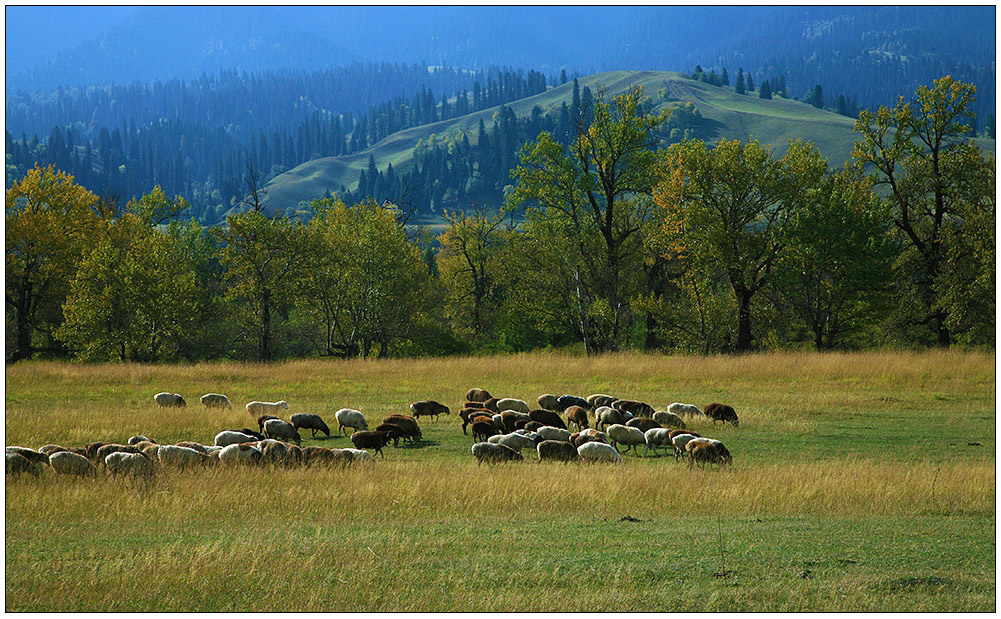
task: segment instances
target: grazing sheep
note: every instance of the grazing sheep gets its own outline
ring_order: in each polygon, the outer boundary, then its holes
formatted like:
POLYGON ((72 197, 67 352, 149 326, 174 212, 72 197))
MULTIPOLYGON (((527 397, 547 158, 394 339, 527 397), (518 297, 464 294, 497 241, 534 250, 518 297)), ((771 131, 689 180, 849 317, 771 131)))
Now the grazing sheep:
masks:
POLYGON ((351 462, 352 466, 356 464, 371 464, 375 462, 374 456, 368 452, 362 449, 344 448, 343 452, 351 454, 351 462))
POLYGON ((475 444, 471 448, 471 453, 477 460, 478 466, 484 462, 490 462, 519 461, 523 459, 519 452, 505 445, 489 443, 490 442, 480 442, 475 444))
POLYGON ((465 393, 465 400, 469 402, 475 402, 482 403, 492 398, 491 394, 486 390, 477 388, 473 388, 465 393))
POLYGON ((650 428, 644 432, 645 442, 644 455, 649 449, 653 449, 655 455, 657 455, 657 447, 673 447, 670 435, 671 430, 666 428, 658 428, 650 428))
POLYGON ((382 448, 388 443, 389 439, 388 435, 377 431, 362 430, 354 432, 350 438, 356 449, 372 449, 378 454, 385 458, 382 448))
POLYGON ((558 410, 564 411, 571 406, 579 406, 586 409, 590 406, 587 399, 576 396, 566 394, 559 396, 558 401, 559 406, 558 410))
POLYGON ((625 424, 627 420, 626 419, 621 411, 605 406, 597 408, 596 413, 596 422, 595 427, 596 429, 609 426, 615 424, 625 424))
POLYGON ((204 407, 209 408, 224 408, 231 409, 232 405, 226 395, 215 393, 209 393, 201 396, 200 400, 204 407))
POLYGON ((271 464, 276 465, 281 464, 285 464, 289 453, 287 444, 281 441, 272 439, 265 439, 264 441, 260 441, 257 446, 262 453, 261 464, 271 464))
POLYGON ((188 447, 173 445, 163 445, 158 448, 156 455, 156 460, 161 465, 170 468, 179 468, 181 469, 194 466, 201 466, 211 460, 207 454, 188 447))
POLYGON ((509 434, 500 434, 489 437, 487 442, 495 444, 499 444, 507 446, 520 452, 524 448, 533 448, 537 442, 534 438, 523 434, 513 433, 509 434))
POLYGON ((242 429, 233 430, 231 431, 242 433, 246 435, 250 436, 256 441, 264 440, 266 438, 263 434, 253 430, 249 428, 240 428, 242 429))
POLYGON ((322 447, 311 446, 303 449, 303 461, 306 466, 339 466, 344 467, 351 463, 354 454, 345 450, 322 447))
POLYGON ((335 417, 338 422, 338 433, 340 436, 344 428, 350 428, 356 431, 368 430, 368 425, 363 414, 357 410, 344 408, 339 410, 335 413, 335 417))
POLYGON ((581 460, 592 462, 610 462, 621 463, 624 459, 611 445, 599 442, 587 442, 577 448, 578 454, 581 460))
POLYGON ((458 415, 462 421, 462 430, 464 435, 467 433, 466 427, 472 423, 472 417, 485 412, 490 412, 486 409, 482 408, 465 407, 460 411, 458 415))
POLYGON ((288 410, 288 403, 284 400, 276 402, 253 401, 246 404, 246 409, 250 416, 255 419, 263 414, 279 415, 282 410, 288 410))
POLYGON ((257 422, 259 426, 259 432, 264 433, 264 425, 268 420, 275 419, 280 419, 279 417, 272 415, 268 414, 264 414, 257 417, 257 422))
POLYGON ((631 400, 617 400, 612 405, 612 407, 618 410, 631 413, 633 416, 652 417, 655 411, 652 406, 643 402, 631 400))
POLYGON ((164 392, 155 394, 154 399, 160 408, 179 407, 186 407, 186 402, 180 394, 164 392))
POLYGON ((703 412, 695 405, 676 402, 671 404, 667 407, 667 411, 681 417, 699 417, 703 416, 703 412))
POLYGON ((517 412, 527 413, 531 410, 526 401, 514 398, 504 398, 496 401, 496 407, 497 411, 509 410, 513 410, 517 412))
POLYGON ((714 426, 717 421, 725 423, 730 422, 734 427, 738 427, 739 422, 737 415, 732 407, 728 405, 717 403, 711 403, 706 408, 704 414, 714 420, 714 426))
POLYGON ((114 476, 121 475, 125 475, 137 477, 149 477, 153 475, 153 468, 149 459, 143 454, 116 451, 107 455, 104 459, 104 464, 107 471, 114 476))
POLYGON ((246 443, 238 443, 226 445, 218 453, 218 458, 221 463, 227 465, 245 465, 243 464, 255 465, 260 463, 263 456, 262 452, 257 448, 248 442, 246 443))
POLYGON ((605 394, 592 394, 586 397, 588 404, 588 408, 592 410, 601 407, 606 406, 610 407, 612 403, 619 398, 605 394))
POLYGON ((580 457, 577 450, 571 443, 564 441, 548 440, 544 440, 537 445, 537 452, 539 457, 538 462, 545 460, 554 460, 566 462, 577 460, 580 457))
POLYGON ((526 414, 513 411, 503 411, 501 414, 502 423, 506 432, 513 432, 517 427, 518 421, 523 421, 526 423, 532 419, 526 414))
POLYGON ((558 413, 540 409, 536 409, 529 412, 529 416, 532 421, 536 421, 548 426, 552 426, 557 428, 568 429, 562 418, 558 413))
POLYGON ((291 424, 280 419, 272 419, 265 422, 264 433, 265 437, 273 439, 282 440, 286 442, 293 442, 298 445, 301 445, 301 438, 298 432, 291 424))
POLYGON ((214 446, 225 447, 236 444, 253 442, 258 439, 250 435, 234 431, 226 430, 217 434, 214 438, 214 446))
MULTIPOLYGON (((150 461, 154 463, 158 461, 158 456, 159 450, 161 446, 157 444, 153 443, 146 443, 144 447, 140 448, 140 453, 144 453, 150 461)), ((137 447, 141 444, 137 444, 136 447, 137 447)))
POLYGON ((49 461, 53 471, 57 474, 77 475, 82 477, 87 476, 97 476, 97 471, 93 464, 84 456, 67 451, 55 452, 50 456, 49 461))
POLYGON ((28 459, 32 464, 43 465, 49 465, 49 459, 48 455, 25 447, 15 446, 9 446, 4 450, 8 453, 16 453, 28 459))
POLYGON ((721 467, 732 463, 732 457, 729 452, 720 441, 706 442, 694 440, 689 442, 686 446, 689 456, 689 467, 692 468, 697 461, 702 468, 707 463, 711 465, 716 463, 721 467))
POLYGON ((663 427, 659 423, 652 419, 644 417, 636 417, 627 421, 626 426, 636 428, 645 433, 648 429, 659 428, 663 427))
POLYGON ((558 410, 559 404, 557 396, 553 394, 543 394, 536 399, 541 409, 553 411, 558 410))
POLYGON ((297 465, 302 465, 304 459, 303 450, 299 446, 286 444, 287 454, 285 461, 286 466, 290 467, 297 465))
POLYGON ((38 452, 46 455, 51 457, 52 454, 65 451, 70 451, 66 448, 58 445, 48 444, 41 447, 37 450, 38 452))
POLYGON ((679 457, 687 448, 687 444, 693 440, 697 439, 698 437, 690 433, 685 433, 675 434, 672 430, 670 439, 674 449, 674 454, 677 462, 679 457))
POLYGON ((410 404, 410 409, 414 417, 418 419, 421 416, 430 416, 435 422, 440 414, 450 415, 450 411, 448 407, 441 404, 436 401, 421 401, 410 404))
POLYGON ((654 413, 653 419, 663 427, 672 427, 684 429, 686 426, 684 422, 678 414, 668 411, 658 411, 654 413))
POLYGON ((399 446, 399 440, 408 438, 409 434, 404 431, 401 427, 395 424, 383 423, 376 427, 375 431, 385 434, 388 440, 392 440, 395 448, 399 446))
POLYGON ((619 444, 626 445, 627 449, 622 452, 628 451, 635 448, 638 445, 645 445, 645 436, 639 429, 620 424, 613 424, 607 428, 607 434, 613 447, 617 449, 619 444))
POLYGON ((5 454, 6 460, 6 475, 14 475, 24 473, 30 474, 36 477, 40 476, 40 467, 38 467, 25 457, 19 453, 7 451, 5 454))
POLYGON ((422 433, 415 419, 412 417, 404 415, 394 414, 383 419, 383 424, 389 424, 397 426, 404 434, 403 439, 404 443, 409 441, 412 446, 422 440, 422 433))
POLYGON ((147 437, 143 435, 136 435, 129 438, 127 442, 128 445, 135 445, 141 442, 156 443, 156 441, 147 437))
POLYGON ((551 426, 544 426, 538 430, 539 436, 546 440, 568 441, 571 434, 568 430, 551 426))
POLYGON ((311 431, 314 438, 317 432, 321 432, 327 436, 330 436, 330 430, 320 416, 309 413, 297 413, 291 417, 292 427, 298 430, 302 429, 311 431))
POLYGON ((96 463, 102 463, 106 462, 107 456, 111 454, 120 452, 125 453, 137 454, 141 451, 133 446, 117 444, 105 444, 97 450, 95 457, 96 463))
POLYGON ((533 420, 524 425, 522 429, 526 431, 537 432, 541 428, 548 424, 544 424, 533 420))
POLYGON ((607 443, 607 436, 600 432, 596 434, 575 433, 570 436, 569 442, 576 448, 588 442, 598 442, 607 443))
POLYGON ((104 442, 91 442, 93 443, 88 443, 85 447, 86 456, 92 460, 96 457, 96 453, 98 449, 104 445, 109 444, 104 442))
POLYGON ((568 407, 565 411, 567 417, 568 425, 573 424, 579 430, 590 427, 586 409, 580 406, 573 405, 568 407))
POLYGON ((479 421, 475 421, 472 426, 472 434, 474 441, 485 441, 490 437, 500 433, 492 422, 479 421))
POLYGON ((182 447, 186 447, 197 451, 204 454, 208 454, 207 447, 199 443, 192 441, 181 441, 174 444, 177 446, 182 447))
POLYGON ((483 402, 482 407, 494 413, 499 413, 500 409, 498 407, 499 398, 490 398, 483 402))

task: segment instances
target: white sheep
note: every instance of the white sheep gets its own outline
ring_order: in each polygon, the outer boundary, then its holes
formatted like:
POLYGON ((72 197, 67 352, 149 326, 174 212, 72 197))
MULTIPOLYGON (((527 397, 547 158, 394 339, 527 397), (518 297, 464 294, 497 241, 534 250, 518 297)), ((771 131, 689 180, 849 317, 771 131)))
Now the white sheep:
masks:
POLYGON ((283 440, 287 442, 293 442, 298 445, 301 444, 301 438, 298 432, 291 424, 280 419, 269 419, 264 424, 264 435, 268 438, 283 440))
POLYGON ((629 446, 623 451, 634 450, 635 446, 640 445, 645 445, 646 443, 644 434, 639 429, 621 424, 614 424, 608 427, 606 431, 611 443, 612 447, 618 448, 618 444, 629 446))
POLYGON ((501 411, 508 410, 513 410, 517 412, 528 413, 530 412, 530 408, 526 402, 522 400, 514 398, 503 398, 497 401, 496 406, 497 410, 501 411))
POLYGON ((153 440, 143 435, 134 435, 128 439, 127 445, 135 445, 138 443, 142 442, 157 443, 153 440))
POLYGON ((288 410, 288 403, 284 400, 276 402, 272 402, 254 401, 250 402, 246 405, 246 409, 250 416, 256 420, 261 415, 268 414, 277 416, 281 410, 288 410))
POLYGON ((152 465, 146 456, 142 454, 119 452, 114 452, 106 456, 104 461, 106 469, 110 474, 115 475, 121 474, 125 475, 149 477, 153 474, 153 469, 152 465))
POLYGON ((344 428, 351 428, 355 431, 364 430, 368 430, 368 426, 364 416, 360 411, 346 408, 338 410, 334 415, 338 423, 338 434, 340 435, 344 428))
POLYGON ((159 392, 153 398, 160 408, 169 407, 185 407, 186 403, 180 394, 164 392, 159 392))
POLYGON ((667 411, 656 411, 653 416, 654 421, 658 422, 663 427, 674 427, 683 429, 687 427, 681 417, 674 413, 667 411))
POLYGON ((677 461, 681 453, 685 451, 687 443, 697 438, 691 434, 681 434, 673 436, 672 443, 674 449, 674 454, 677 461))
POLYGON ((241 443, 254 442, 257 440, 252 436, 247 435, 240 432, 226 430, 219 433, 214 437, 214 446, 225 447, 231 445, 241 443))
POLYGON ((349 448, 345 448, 342 450, 351 454, 351 461, 352 465, 357 464, 368 464, 376 462, 374 458, 368 451, 361 449, 349 448))
POLYGON ((538 435, 545 440, 568 441, 572 433, 568 430, 558 428, 551 426, 543 426, 537 430, 538 435))
POLYGON ((207 408, 224 408, 231 409, 232 406, 227 396, 223 394, 213 393, 208 393, 201 396, 200 401, 207 408))
POLYGON ((670 436, 671 429, 666 428, 651 428, 644 433, 645 442, 644 455, 651 447, 656 455, 658 446, 669 447, 673 447, 670 436))
POLYGON ((50 465, 56 474, 65 474, 83 476, 97 476, 97 471, 93 464, 84 456, 67 451, 53 453, 49 458, 50 465))
POLYGON ((230 444, 223 448, 218 453, 218 458, 221 463, 233 465, 252 464, 256 464, 260 462, 262 458, 262 452, 257 448, 253 446, 245 444, 230 444))
POLYGON ((210 457, 192 448, 174 445, 160 445, 156 452, 156 460, 162 465, 166 467, 177 468, 184 468, 192 466, 204 464, 210 457))
POLYGON ((667 411, 675 414, 681 417, 690 416, 692 417, 703 416, 703 412, 695 405, 676 402, 668 406, 667 411))
POLYGON ((288 446, 283 442, 270 438, 258 442, 257 446, 262 453, 261 464, 284 464, 288 458, 288 446))
POLYGON ((538 397, 537 401, 541 409, 554 411, 558 409, 559 405, 557 396, 553 394, 543 394, 538 397))
POLYGON ((594 442, 589 442, 582 445, 577 449, 580 459, 593 462, 601 461, 618 463, 623 462, 623 457, 610 445, 604 443, 594 442))
POLYGON ((490 443, 504 445, 520 452, 524 448, 535 448, 536 442, 535 440, 526 435, 517 433, 509 433, 511 434, 493 435, 486 440, 490 443))
POLYGON ((503 445, 486 442, 480 442, 475 444, 471 448, 471 452, 477 460, 478 465, 485 461, 490 462, 514 460, 519 461, 523 459, 519 451, 503 445))

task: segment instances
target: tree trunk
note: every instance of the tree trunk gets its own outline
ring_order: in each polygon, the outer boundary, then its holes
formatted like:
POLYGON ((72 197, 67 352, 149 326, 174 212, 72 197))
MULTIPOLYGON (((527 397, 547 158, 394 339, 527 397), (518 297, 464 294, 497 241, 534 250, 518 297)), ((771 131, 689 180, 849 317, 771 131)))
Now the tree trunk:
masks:
POLYGON ((950 332, 948 328, 945 324, 947 317, 947 313, 943 311, 939 311, 935 313, 935 324, 937 336, 937 346, 941 348, 949 348, 951 344, 950 332))
POLYGON ((656 324, 657 326, 656 320, 652 313, 648 312, 646 318, 646 331, 644 347, 646 351, 651 351, 657 349, 656 324))

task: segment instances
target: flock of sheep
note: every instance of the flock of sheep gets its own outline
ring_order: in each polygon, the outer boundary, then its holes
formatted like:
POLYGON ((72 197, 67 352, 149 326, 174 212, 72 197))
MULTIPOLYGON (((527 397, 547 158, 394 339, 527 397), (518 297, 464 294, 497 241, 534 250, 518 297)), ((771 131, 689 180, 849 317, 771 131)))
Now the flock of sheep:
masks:
POLYGON ((466 403, 460 412, 463 434, 470 426, 474 442, 471 451, 479 463, 522 459, 521 450, 534 447, 539 460, 623 462, 622 454, 632 450, 636 455, 641 444, 644 448, 644 455, 661 447, 672 449, 677 461, 682 453, 688 454, 690 468, 696 463, 724 466, 732 463, 732 456, 723 443, 687 429, 682 417, 702 417, 738 426, 739 421, 733 407, 713 402, 703 411, 691 404, 673 403, 664 411, 657 411, 647 403, 617 398, 606 394, 593 394, 585 398, 577 396, 545 394, 536 399, 540 408, 531 410, 527 402, 514 398, 494 398, 486 390, 475 388, 466 392, 466 403), (595 428, 590 428, 589 411, 594 412, 595 428), (577 430, 571 434, 570 426, 577 430))
MULTIPOLYGON (((644 455, 661 447, 672 449, 676 460, 686 453, 690 465, 728 465, 733 458, 723 443, 686 428, 683 418, 702 417, 718 422, 740 423, 732 407, 714 402, 703 411, 691 404, 673 403, 664 411, 657 411, 647 403, 600 394, 583 397, 546 394, 538 397, 538 409, 531 409, 525 401, 513 398, 494 398, 486 390, 475 388, 466 392, 466 402, 459 413, 463 435, 469 427, 474 441, 471 451, 478 463, 522 460, 522 449, 535 449, 539 460, 606 462, 623 462, 622 453, 644 446, 644 455), (594 413, 595 427, 590 428, 589 411, 594 413)), ((301 447, 300 429, 331 436, 330 426, 317 414, 295 413, 286 421, 279 416, 289 409, 285 400, 276 402, 251 401, 245 408, 257 423, 258 429, 223 430, 215 435, 212 446, 189 440, 163 445, 143 435, 132 436, 126 444, 98 442, 71 448, 51 444, 35 449, 16 446, 6 446, 6 473, 40 475, 46 465, 58 475, 96 476, 100 467, 109 475, 152 476, 157 468, 247 464, 267 464, 289 466, 340 465, 371 462, 390 443, 418 444, 423 437, 417 419, 451 414, 448 407, 431 400, 410 404, 411 415, 390 414, 372 431, 361 411, 344 408, 335 413, 338 436, 350 429, 353 448, 301 447)), ((160 408, 184 407, 187 403, 180 394, 163 392, 153 397, 160 408)), ((210 392, 199 399, 206 408, 233 408, 228 397, 210 392)))

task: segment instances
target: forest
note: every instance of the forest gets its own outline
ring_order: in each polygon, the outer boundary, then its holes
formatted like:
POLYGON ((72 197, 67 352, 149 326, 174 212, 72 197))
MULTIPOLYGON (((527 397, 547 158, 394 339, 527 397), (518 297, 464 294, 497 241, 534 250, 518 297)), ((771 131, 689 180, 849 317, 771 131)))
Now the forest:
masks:
MULTIPOLYGON (((414 207, 385 197, 388 173, 369 170, 358 195, 316 196, 305 219, 266 212, 256 160, 231 191, 240 207, 210 226, 192 215, 180 173, 173 184, 155 182, 123 203, 112 193, 95 193, 75 178, 73 167, 37 163, 15 177, 6 193, 6 314, 7 360, 69 356, 84 361, 188 361, 230 358, 266 361, 302 357, 416 356, 565 349, 591 354, 626 349, 711 354, 782 348, 992 347, 995 329, 995 161, 971 140, 975 87, 944 76, 895 104, 859 111, 852 162, 828 162, 810 142, 794 141, 780 157, 756 141, 707 141, 699 137, 697 108, 653 110, 641 89, 614 96, 583 91, 551 118, 537 113, 521 120, 501 111, 491 132, 481 125, 480 148, 498 149, 489 159, 460 143, 420 145, 419 166, 403 177, 413 187, 421 174, 443 179, 430 201, 484 182, 503 182, 503 208, 442 209, 447 224, 439 234, 409 223, 414 207)), ((544 86, 548 78, 533 72, 487 80, 472 104, 488 106, 544 86)), ((399 123, 416 122, 415 108, 430 118, 451 109, 426 92, 405 105, 399 123)), ((73 139, 70 158, 95 149, 73 139)), ((363 118, 391 118, 393 108, 363 118)))

